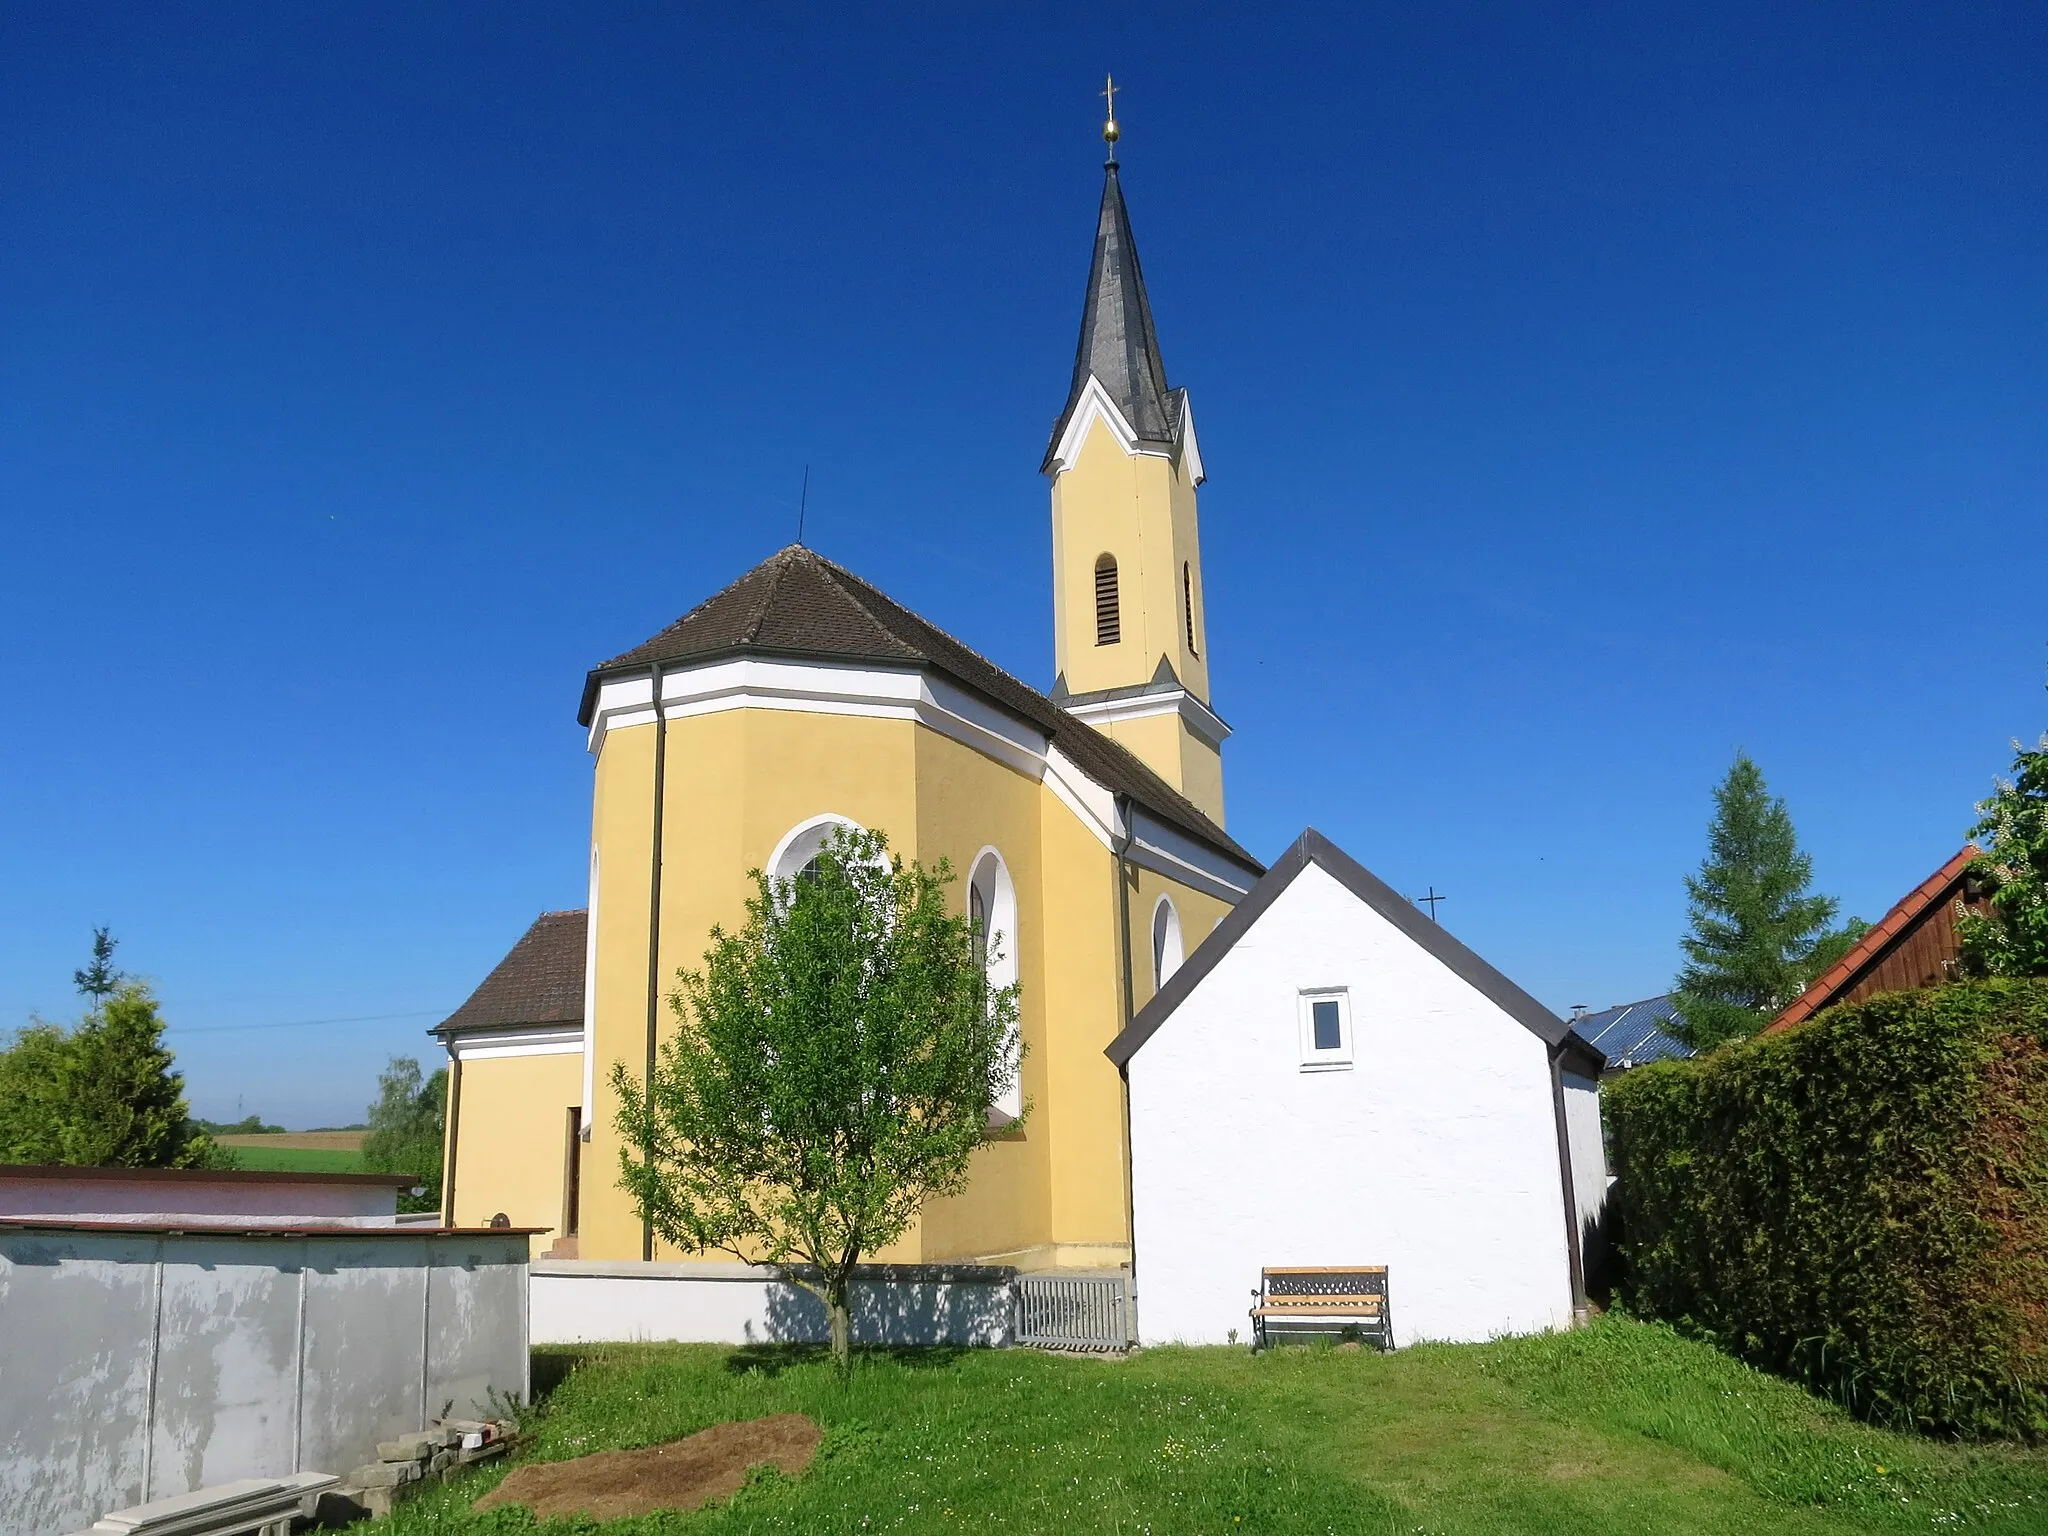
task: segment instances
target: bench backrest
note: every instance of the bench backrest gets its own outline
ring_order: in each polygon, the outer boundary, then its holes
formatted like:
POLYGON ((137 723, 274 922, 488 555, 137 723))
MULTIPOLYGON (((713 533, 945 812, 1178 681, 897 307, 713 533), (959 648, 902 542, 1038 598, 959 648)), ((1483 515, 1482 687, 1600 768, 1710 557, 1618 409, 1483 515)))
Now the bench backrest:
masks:
POLYGON ((1387 1267, 1379 1266, 1304 1267, 1269 1267, 1262 1270, 1263 1295, 1269 1299, 1367 1295, 1384 1297, 1387 1293, 1387 1267))

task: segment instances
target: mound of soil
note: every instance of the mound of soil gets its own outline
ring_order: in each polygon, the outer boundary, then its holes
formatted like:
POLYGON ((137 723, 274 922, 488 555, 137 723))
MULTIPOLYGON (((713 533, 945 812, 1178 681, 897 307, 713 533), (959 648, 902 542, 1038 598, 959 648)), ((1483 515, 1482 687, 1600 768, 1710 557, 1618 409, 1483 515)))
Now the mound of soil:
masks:
POLYGON ((497 1487, 474 1502, 479 1511, 506 1504, 524 1505, 539 1519, 581 1515, 594 1520, 607 1520, 665 1510, 693 1510, 712 1499, 729 1497, 741 1487, 750 1468, 770 1464, 792 1478, 809 1468, 821 1440, 821 1429, 804 1414, 785 1414, 748 1421, 717 1425, 677 1441, 633 1451, 602 1452, 562 1462, 530 1464, 515 1468, 497 1487))

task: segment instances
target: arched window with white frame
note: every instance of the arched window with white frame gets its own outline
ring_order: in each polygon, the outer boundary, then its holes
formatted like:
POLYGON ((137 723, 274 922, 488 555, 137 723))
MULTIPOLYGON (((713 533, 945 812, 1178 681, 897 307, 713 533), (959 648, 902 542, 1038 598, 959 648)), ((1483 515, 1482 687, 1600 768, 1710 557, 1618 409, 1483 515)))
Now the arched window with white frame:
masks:
MULTIPOLYGON (((984 966, 992 991, 1016 985, 1018 977, 1017 942, 1017 904, 1013 881, 1000 854, 991 846, 979 852, 971 868, 967 897, 968 915, 974 930, 976 951, 984 966)), ((1023 1111, 1023 1094, 1020 1076, 995 1103, 992 1117, 996 1127, 1019 1118, 1023 1111)), ((1011 1040, 1012 1062, 1016 1062, 1017 1038, 1011 1040)))
POLYGON ((813 874, 817 858, 836 833, 842 830, 857 833, 865 830, 857 823, 842 815, 827 813, 809 819, 790 829, 778 843, 765 869, 774 881, 788 881, 806 878, 813 874))
POLYGON ((1162 894, 1154 908, 1152 927, 1152 944, 1155 990, 1162 988, 1182 964, 1184 955, 1181 925, 1177 912, 1170 898, 1162 894))

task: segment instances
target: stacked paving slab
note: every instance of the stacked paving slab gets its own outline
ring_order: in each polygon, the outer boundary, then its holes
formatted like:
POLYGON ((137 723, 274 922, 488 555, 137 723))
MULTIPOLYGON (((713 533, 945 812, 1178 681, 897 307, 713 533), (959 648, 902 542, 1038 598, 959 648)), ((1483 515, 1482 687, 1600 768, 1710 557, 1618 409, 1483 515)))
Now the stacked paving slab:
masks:
POLYGON ((447 1419, 426 1430, 402 1435, 378 1445, 379 1460, 356 1468, 320 1500, 320 1522, 332 1526, 356 1519, 385 1517, 409 1489, 430 1479, 445 1482, 476 1463, 504 1454, 511 1444, 516 1427, 508 1421, 447 1419))

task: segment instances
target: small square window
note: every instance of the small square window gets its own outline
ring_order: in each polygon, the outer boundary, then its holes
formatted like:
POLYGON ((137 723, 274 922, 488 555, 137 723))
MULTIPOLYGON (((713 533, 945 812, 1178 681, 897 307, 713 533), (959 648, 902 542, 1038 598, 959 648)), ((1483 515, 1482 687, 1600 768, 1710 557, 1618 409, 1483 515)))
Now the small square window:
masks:
POLYGON ((1348 993, 1342 989, 1320 989, 1299 994, 1302 1070, 1348 1069, 1353 1063, 1353 1042, 1348 1010, 1348 993))

